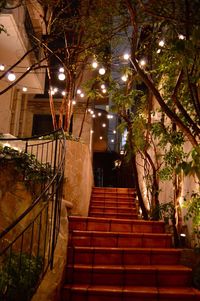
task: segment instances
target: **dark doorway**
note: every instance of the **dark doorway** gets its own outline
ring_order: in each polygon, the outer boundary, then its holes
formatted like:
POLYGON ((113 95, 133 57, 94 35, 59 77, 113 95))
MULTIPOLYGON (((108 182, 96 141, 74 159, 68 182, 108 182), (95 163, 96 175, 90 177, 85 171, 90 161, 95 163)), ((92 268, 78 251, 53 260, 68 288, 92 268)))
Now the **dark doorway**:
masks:
POLYGON ((125 158, 114 152, 95 152, 93 156, 93 162, 94 176, 95 186, 100 187, 134 187, 134 178, 132 170, 131 165, 125 158))

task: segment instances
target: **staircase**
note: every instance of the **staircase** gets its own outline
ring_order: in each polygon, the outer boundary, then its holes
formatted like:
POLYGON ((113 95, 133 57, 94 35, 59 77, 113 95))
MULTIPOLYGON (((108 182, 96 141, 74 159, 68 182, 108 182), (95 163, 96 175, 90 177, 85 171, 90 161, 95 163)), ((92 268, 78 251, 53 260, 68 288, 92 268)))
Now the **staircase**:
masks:
POLYGON ((70 231, 69 238, 68 257, 66 273, 66 282, 62 289, 62 301, 148 301, 187 301, 200 300, 200 292, 191 287, 191 269, 180 264, 180 260, 181 250, 172 248, 171 239, 171 235, 165 233, 164 222, 145 221, 137 219, 136 207, 134 201, 134 190, 125 188, 94 188, 92 195, 89 214, 89 217, 81 217, 73 216, 69 217, 69 225, 70 231))

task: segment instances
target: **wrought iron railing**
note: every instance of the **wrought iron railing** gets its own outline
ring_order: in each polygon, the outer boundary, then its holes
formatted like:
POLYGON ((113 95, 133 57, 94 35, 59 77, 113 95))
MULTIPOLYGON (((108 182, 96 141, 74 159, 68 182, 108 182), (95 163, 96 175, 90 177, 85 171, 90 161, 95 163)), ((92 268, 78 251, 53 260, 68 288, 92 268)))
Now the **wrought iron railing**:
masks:
MULTIPOLYGON (((23 152, 30 158, 38 163, 42 170, 47 169, 47 175, 46 180, 39 184, 39 188, 35 198, 32 203, 22 214, 0 233, 0 301, 25 301, 30 300, 36 289, 49 267, 53 268, 54 253, 59 232, 62 191, 62 186, 64 171, 65 143, 64 131, 59 130, 51 133, 47 140, 40 139, 45 137, 24 138, 19 141, 18 139, 0 138, 0 143, 9 143, 12 145, 20 144, 23 152)), ((31 180, 24 171, 23 178, 24 182, 31 186, 31 180)))

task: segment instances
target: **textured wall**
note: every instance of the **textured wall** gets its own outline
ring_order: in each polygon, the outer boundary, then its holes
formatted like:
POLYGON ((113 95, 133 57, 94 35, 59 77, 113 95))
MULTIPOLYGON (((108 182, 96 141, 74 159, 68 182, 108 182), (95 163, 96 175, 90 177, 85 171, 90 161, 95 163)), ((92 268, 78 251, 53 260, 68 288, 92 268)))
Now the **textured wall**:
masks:
POLYGON ((89 151, 88 146, 85 144, 73 141, 67 141, 66 161, 65 166, 65 180, 63 193, 64 199, 72 203, 74 207, 68 212, 72 215, 81 215, 86 216, 88 215, 88 211, 91 193, 92 188, 93 184, 93 175, 91 159, 91 155, 89 151))

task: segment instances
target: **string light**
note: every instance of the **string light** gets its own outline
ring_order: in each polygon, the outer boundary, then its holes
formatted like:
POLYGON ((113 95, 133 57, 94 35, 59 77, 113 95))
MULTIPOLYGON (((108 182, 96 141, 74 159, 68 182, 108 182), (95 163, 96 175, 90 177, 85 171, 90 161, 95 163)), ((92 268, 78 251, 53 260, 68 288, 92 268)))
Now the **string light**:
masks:
POLYGON ((127 75, 124 75, 121 77, 122 81, 126 82, 128 78, 127 75))
POLYGON ((23 92, 27 92, 28 88, 27 90, 27 87, 23 87, 22 90, 23 92))
POLYGON ((9 81, 12 81, 10 82, 15 81, 16 77, 16 75, 11 71, 12 72, 8 73, 7 77, 9 81))
POLYGON ((93 61, 92 64, 92 66, 95 70, 98 66, 98 65, 97 61, 93 61))
POLYGON ((104 94, 108 91, 106 89, 102 89, 102 91, 104 94))
POLYGON ((126 52, 123 56, 124 60, 128 60, 130 57, 131 56, 127 53, 126 52))
POLYGON ((97 116, 94 114, 93 113, 92 118, 95 118, 97 116))
POLYGON ((77 94, 81 94, 82 93, 81 89, 78 89, 77 92, 77 94))
POLYGON ((80 96, 82 98, 85 96, 84 93, 81 93, 80 96))
POLYGON ((114 139, 111 139, 111 143, 114 143, 114 139))
POLYGON ((105 84, 101 84, 101 89, 105 89, 106 88, 105 84))
POLYGON ((165 43, 164 40, 160 40, 158 44, 159 44, 160 47, 163 47, 165 43))
POLYGON ((66 95, 66 91, 62 91, 61 95, 62 94, 64 97, 66 95))
POLYGON ((76 101, 74 99, 72 102, 72 105, 76 105, 76 101))
POLYGON ((101 140, 104 138, 101 136, 98 138, 101 140))
POLYGON ((62 81, 65 80, 66 77, 64 73, 59 73, 58 75, 58 79, 62 81))
POLYGON ((108 119, 112 119, 113 117, 113 115, 108 114, 107 117, 108 119))
POLYGON ((0 64, 0 71, 4 71, 5 69, 5 68, 4 64, 0 64))
POLYGON ((116 130, 113 130, 113 134, 116 134, 116 130))
POLYGON ((62 73, 64 73, 64 68, 62 66, 60 69, 59 67, 59 72, 62 73))
POLYGON ((104 75, 106 71, 105 68, 104 69, 103 67, 99 69, 99 73, 100 75, 104 75))
POLYGON ((159 54, 161 51, 161 49, 158 49, 156 52, 159 54))
POLYGON ((104 124, 103 122, 102 127, 104 127, 105 129, 106 126, 105 122, 104 124))
POLYGON ((95 132, 92 130, 90 130, 90 133, 93 134, 95 132))
POLYGON ((143 68, 146 64, 146 60, 145 59, 141 59, 139 62, 139 63, 143 68))
POLYGON ((98 114, 99 117, 103 115, 102 114, 100 111, 98 114))
POLYGON ((55 87, 53 90, 55 94, 56 93, 58 92, 58 88, 55 87))
POLYGON ((185 38, 185 36, 183 34, 179 34, 178 37, 180 40, 184 40, 185 38))

